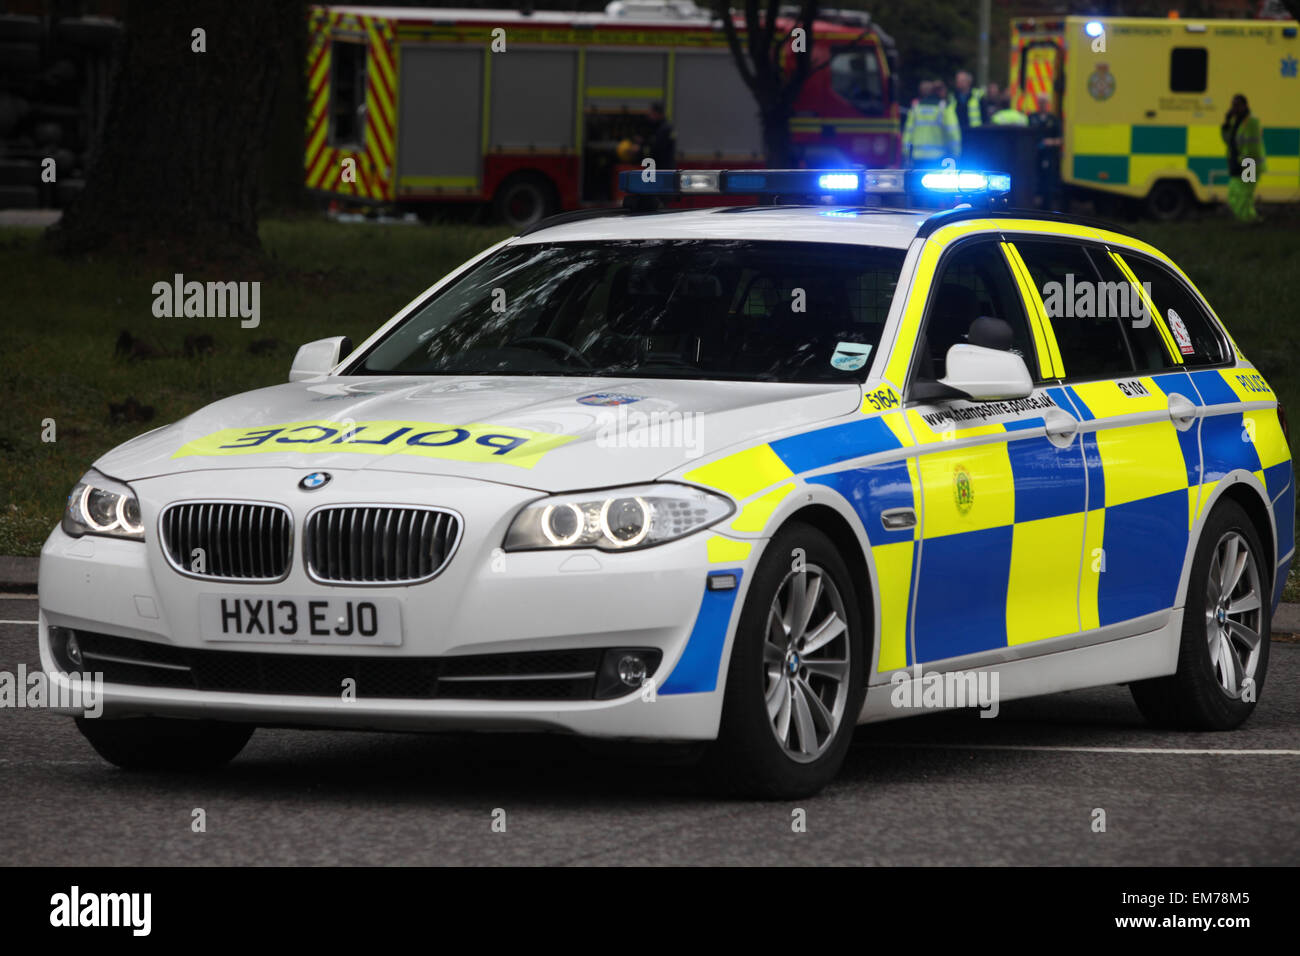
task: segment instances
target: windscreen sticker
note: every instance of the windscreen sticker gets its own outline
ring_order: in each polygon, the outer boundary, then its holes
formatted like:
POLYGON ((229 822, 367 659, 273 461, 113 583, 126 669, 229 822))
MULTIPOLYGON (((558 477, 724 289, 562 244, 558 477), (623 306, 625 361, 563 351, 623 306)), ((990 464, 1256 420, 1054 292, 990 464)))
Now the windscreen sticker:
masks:
POLYGON ((1185 355, 1195 355, 1195 350, 1190 335, 1182 319, 1174 309, 1170 308, 1167 312, 1168 324, 1181 353, 1185 355))
POLYGON ((324 420, 294 422, 276 425, 224 429, 185 444, 171 458, 194 456, 220 456, 271 453, 340 453, 382 455, 399 454, 474 462, 493 462, 531 469, 545 453, 571 441, 576 437, 479 423, 458 426, 444 423, 386 420, 342 423, 324 420))
POLYGON ((858 370, 866 364, 872 350, 872 345, 868 344, 840 341, 837 346, 831 358, 830 363, 834 368, 849 371, 858 370))

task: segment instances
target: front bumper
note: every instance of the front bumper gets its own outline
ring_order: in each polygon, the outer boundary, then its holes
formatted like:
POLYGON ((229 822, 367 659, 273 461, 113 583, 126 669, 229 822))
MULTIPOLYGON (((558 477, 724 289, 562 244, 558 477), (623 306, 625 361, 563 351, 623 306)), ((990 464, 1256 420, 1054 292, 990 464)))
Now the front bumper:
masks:
MULTIPOLYGON (((39 585, 41 662, 56 682, 61 669, 50 644, 52 626, 154 643, 186 651, 300 656, 353 655, 380 661, 421 660, 619 647, 653 648, 663 653, 654 684, 663 689, 706 616, 701 612, 718 594, 707 590, 707 576, 720 568, 709 563, 704 532, 659 547, 616 555, 592 551, 502 553, 499 549, 510 519, 539 493, 517 487, 422 475, 336 472, 332 483, 318 493, 295 490, 300 471, 262 469, 248 472, 192 473, 133 482, 148 532, 145 543, 90 536, 74 539, 56 527, 42 550, 39 585), (280 501, 293 511, 296 545, 308 510, 329 503, 433 505, 453 508, 465 518, 459 550, 436 579, 410 586, 339 587, 317 583, 308 576, 298 546, 288 577, 274 584, 232 584, 180 575, 165 559, 156 531, 159 509, 174 500, 201 498, 205 490, 214 498, 280 501), (400 604, 402 641, 398 646, 229 643, 204 640, 199 631, 199 594, 243 597, 394 597, 400 604)), ((251 693, 106 682, 103 693, 104 716, 151 715, 224 719, 265 724, 413 730, 558 730, 593 736, 691 740, 715 738, 721 709, 720 670, 742 595, 739 587, 726 596, 731 610, 706 638, 719 649, 712 679, 700 680, 698 645, 690 656, 696 677, 684 692, 645 694, 635 691, 611 700, 445 699, 368 699, 360 686, 354 698, 287 693, 251 693)), ((715 604, 706 618, 719 620, 715 604)))

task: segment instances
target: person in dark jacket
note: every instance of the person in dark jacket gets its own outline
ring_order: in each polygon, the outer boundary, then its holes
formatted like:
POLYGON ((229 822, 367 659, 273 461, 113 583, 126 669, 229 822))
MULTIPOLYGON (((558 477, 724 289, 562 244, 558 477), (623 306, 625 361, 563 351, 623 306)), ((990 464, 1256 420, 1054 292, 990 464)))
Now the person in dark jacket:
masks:
POLYGON ((1045 93, 1041 93, 1036 97, 1037 111, 1028 117, 1028 125, 1038 133, 1037 193, 1043 209, 1053 209, 1057 205, 1060 180, 1060 158, 1062 142, 1062 128, 1059 118, 1051 112, 1051 97, 1045 93))
POLYGON ((675 169, 675 158, 676 144, 675 131, 672 125, 667 119, 662 103, 656 102, 651 104, 649 115, 651 122, 651 129, 647 143, 647 154, 654 162, 657 169, 675 169))

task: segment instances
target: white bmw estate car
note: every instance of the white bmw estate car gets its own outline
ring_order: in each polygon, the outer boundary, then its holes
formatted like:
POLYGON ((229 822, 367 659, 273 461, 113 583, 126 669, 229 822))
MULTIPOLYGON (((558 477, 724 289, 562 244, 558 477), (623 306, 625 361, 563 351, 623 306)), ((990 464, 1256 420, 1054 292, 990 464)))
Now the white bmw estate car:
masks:
MULTIPOLYGON (((922 681, 943 674, 950 689, 994 674, 1000 699, 1127 682, 1145 716, 1165 726, 1229 730, 1258 706, 1268 664, 1269 624, 1293 555, 1294 487, 1283 409, 1186 275, 1160 251, 1113 228, 1052 214, 965 207, 939 213, 867 206, 865 173, 662 173, 654 191, 781 193, 847 191, 847 202, 564 215, 492 247, 434 285, 355 348, 338 336, 301 347, 287 383, 232 397, 110 450, 76 486, 41 555, 40 658, 55 682, 77 672, 103 675, 103 716, 76 722, 98 753, 123 768, 211 768, 235 757, 258 725, 419 730, 538 730, 611 738, 702 743, 731 785, 757 796, 807 795, 833 779, 857 724, 916 714, 922 681)), ((978 175, 963 191, 996 190, 999 177, 978 175)))

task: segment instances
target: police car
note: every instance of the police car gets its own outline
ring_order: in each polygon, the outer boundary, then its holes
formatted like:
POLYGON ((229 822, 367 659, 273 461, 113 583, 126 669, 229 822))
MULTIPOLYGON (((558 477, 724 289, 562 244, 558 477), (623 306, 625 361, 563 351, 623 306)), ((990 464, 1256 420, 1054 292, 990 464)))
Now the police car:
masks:
POLYGON ((1187 276, 1159 250, 1114 228, 1053 214, 997 208, 1008 177, 980 172, 758 171, 631 175, 632 209, 559 216, 492 247, 431 287, 355 349, 339 336, 302 346, 287 383, 226 399, 110 451, 79 481, 41 554, 39 653, 53 680, 102 673, 104 716, 76 722, 101 755, 121 767, 211 767, 235 757, 257 726, 558 731, 603 738, 701 742, 732 786, 762 796, 805 795, 828 783, 845 757, 855 725, 915 714, 908 691, 933 676, 996 676, 1000 700, 1125 682, 1150 721, 1185 729, 1229 730, 1247 719, 1260 698, 1268 665, 1270 620, 1293 556, 1294 493, 1283 409, 1187 276), (757 194, 757 205, 638 212, 658 196, 757 194), (876 204, 899 187, 958 197, 961 207, 936 213, 876 204))

